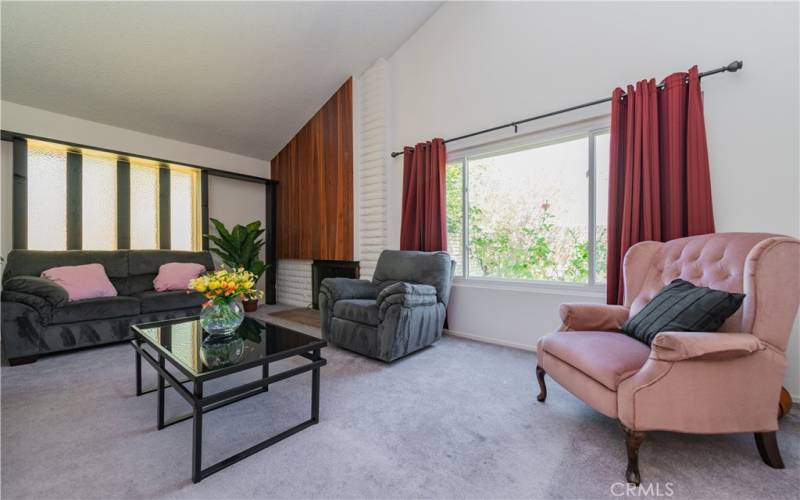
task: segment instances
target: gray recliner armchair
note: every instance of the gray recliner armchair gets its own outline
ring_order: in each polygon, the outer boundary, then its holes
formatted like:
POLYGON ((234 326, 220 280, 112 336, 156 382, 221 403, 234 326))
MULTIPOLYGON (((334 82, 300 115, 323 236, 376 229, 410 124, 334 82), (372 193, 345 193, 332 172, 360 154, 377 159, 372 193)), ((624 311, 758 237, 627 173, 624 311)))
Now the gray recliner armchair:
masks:
POLYGON ((441 337, 455 264, 446 252, 428 252, 385 250, 380 255, 372 281, 343 278, 327 278, 321 282, 319 299, 323 338, 340 347, 374 358, 390 362, 432 344, 441 337))

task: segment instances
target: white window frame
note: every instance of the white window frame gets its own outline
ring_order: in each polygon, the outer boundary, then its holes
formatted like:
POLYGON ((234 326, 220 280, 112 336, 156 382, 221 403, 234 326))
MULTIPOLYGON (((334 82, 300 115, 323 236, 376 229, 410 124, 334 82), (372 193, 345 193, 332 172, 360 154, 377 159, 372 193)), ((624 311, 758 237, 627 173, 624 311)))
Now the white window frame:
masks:
POLYGON ((596 257, 596 205, 595 136, 610 132, 610 120, 607 115, 602 117, 538 131, 486 144, 468 147, 448 152, 447 164, 461 163, 462 197, 462 259, 461 265, 462 276, 457 276, 453 279, 461 286, 515 290, 536 289, 541 292, 558 294, 567 291, 572 294, 595 297, 605 293, 605 283, 595 281, 596 257), (568 141, 584 137, 588 138, 589 149, 587 170, 588 208, 588 248, 589 258, 587 283, 573 283, 556 281, 476 276, 470 276, 469 271, 470 250, 469 245, 469 161, 568 141))

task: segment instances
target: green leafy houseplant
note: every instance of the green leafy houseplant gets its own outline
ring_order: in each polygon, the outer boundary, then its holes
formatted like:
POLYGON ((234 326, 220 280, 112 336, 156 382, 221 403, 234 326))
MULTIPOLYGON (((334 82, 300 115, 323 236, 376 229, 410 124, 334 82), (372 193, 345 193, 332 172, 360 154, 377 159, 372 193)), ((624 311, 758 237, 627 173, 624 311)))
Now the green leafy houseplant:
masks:
MULTIPOLYGON (((222 222, 210 217, 210 222, 214 225, 218 235, 208 234, 204 235, 214 246, 209 250, 219 256, 223 263, 231 269, 241 268, 252 273, 257 281, 261 277, 268 267, 259 257, 260 250, 266 243, 261 237, 265 230, 261 226, 261 221, 256 221, 243 225, 237 224, 229 231, 222 222)), ((247 303, 245 303, 245 310, 250 310, 247 303)), ((251 307, 256 304, 253 300, 251 307)))

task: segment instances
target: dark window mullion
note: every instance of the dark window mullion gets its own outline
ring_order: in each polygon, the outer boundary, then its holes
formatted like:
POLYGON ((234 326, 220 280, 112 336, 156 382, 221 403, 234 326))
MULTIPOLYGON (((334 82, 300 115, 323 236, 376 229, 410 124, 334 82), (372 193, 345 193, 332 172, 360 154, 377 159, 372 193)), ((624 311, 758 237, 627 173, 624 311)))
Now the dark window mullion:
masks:
POLYGON ((201 241, 203 250, 209 250, 209 243, 205 235, 209 233, 209 203, 208 188, 209 184, 208 175, 208 171, 202 170, 200 175, 201 181, 201 241))
POLYGON ((82 248, 82 156, 79 152, 69 151, 67 157, 66 194, 67 206, 66 210, 67 240, 67 250, 78 250, 82 248))
POLYGON ((14 249, 27 249, 28 245, 27 231, 28 227, 27 184, 27 141, 24 139, 15 138, 13 142, 13 192, 12 196, 13 200, 13 227, 12 244, 14 249))
POLYGON ((158 211, 159 225, 158 229, 159 233, 159 245, 160 249, 171 249, 171 213, 170 194, 171 190, 170 183, 170 170, 168 164, 161 164, 159 171, 159 204, 158 211))
POLYGON ((131 228, 130 221, 131 212, 130 205, 130 162, 126 159, 119 159, 117 162, 117 249, 129 249, 131 240, 130 229, 131 228))

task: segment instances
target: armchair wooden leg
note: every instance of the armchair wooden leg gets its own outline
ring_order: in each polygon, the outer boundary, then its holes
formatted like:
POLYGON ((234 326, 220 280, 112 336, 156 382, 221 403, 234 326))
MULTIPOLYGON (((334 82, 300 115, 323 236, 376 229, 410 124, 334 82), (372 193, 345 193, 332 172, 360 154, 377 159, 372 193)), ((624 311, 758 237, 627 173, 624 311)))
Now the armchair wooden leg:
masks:
POLYGON ((626 472, 626 478, 627 482, 638 486, 641 481, 638 463, 639 449, 645 437, 645 433, 629 429, 623 426, 625 434, 628 462, 626 472))
POLYGON ((536 374, 538 382, 540 388, 540 392, 537 397, 538 402, 544 402, 547 396, 547 391, 544 377, 546 373, 544 369, 537 365, 536 370, 536 374))
POLYGON ((779 469, 783 469, 784 465, 780 453, 776 437, 776 432, 765 432, 763 433, 755 433, 754 435, 757 448, 762 459, 766 464, 773 468, 779 469))

